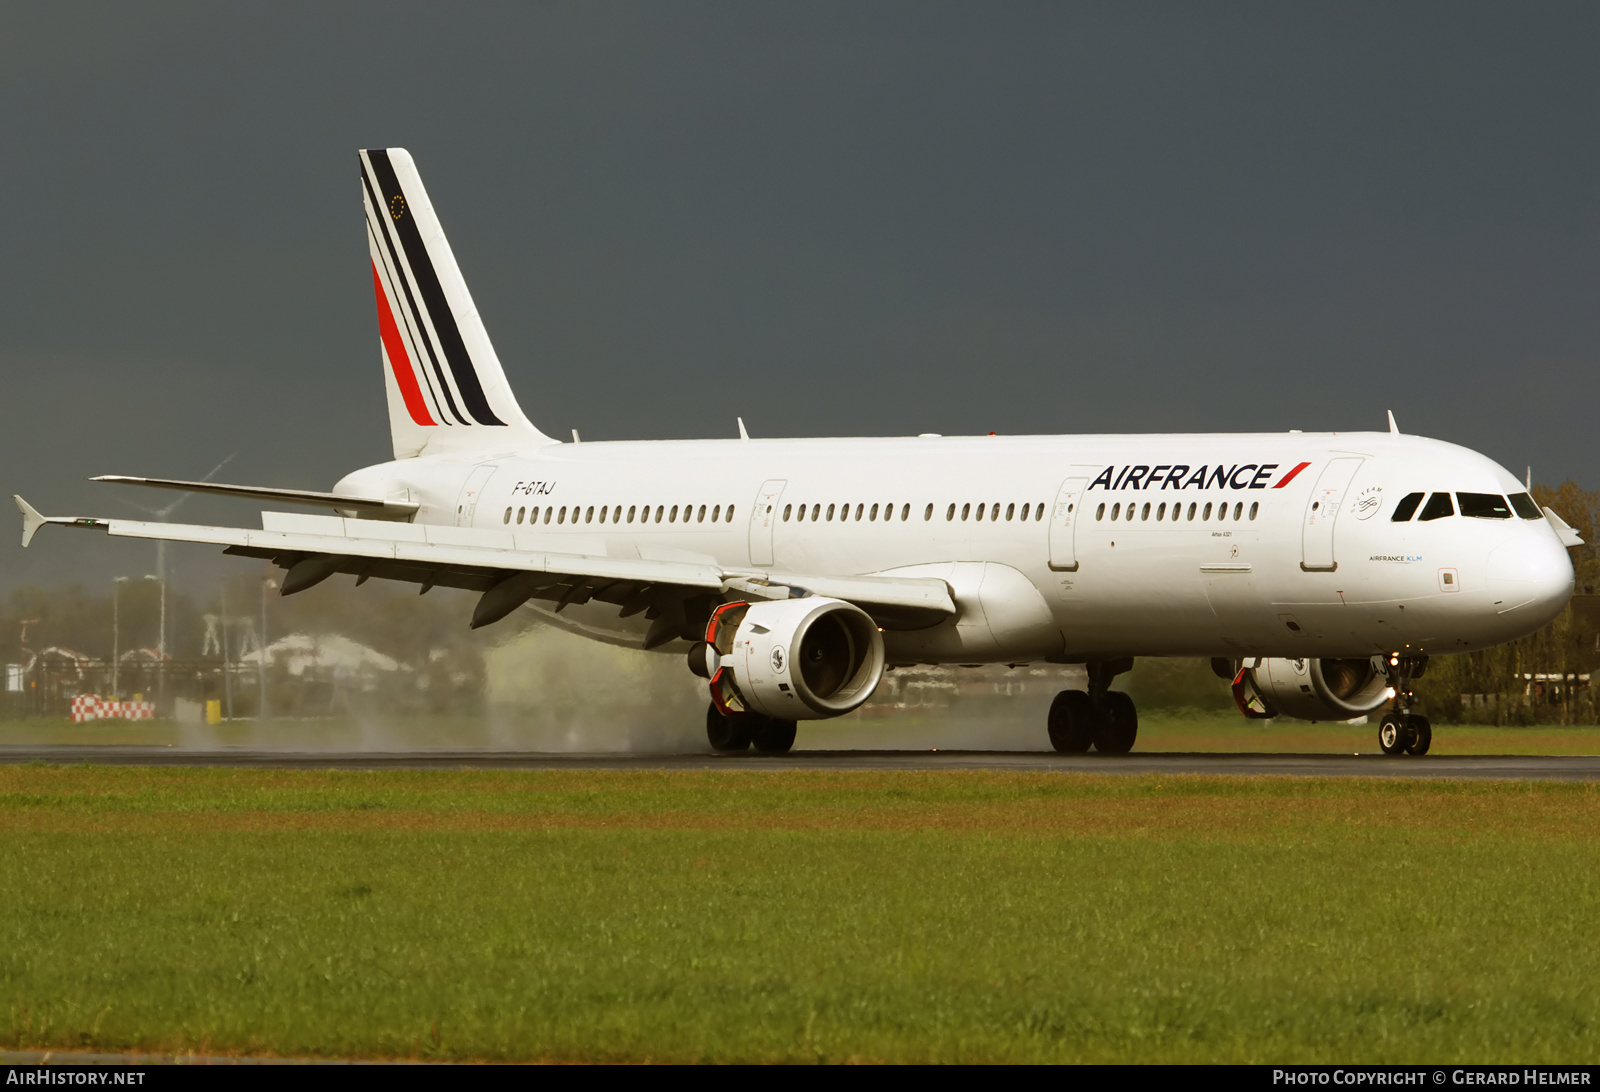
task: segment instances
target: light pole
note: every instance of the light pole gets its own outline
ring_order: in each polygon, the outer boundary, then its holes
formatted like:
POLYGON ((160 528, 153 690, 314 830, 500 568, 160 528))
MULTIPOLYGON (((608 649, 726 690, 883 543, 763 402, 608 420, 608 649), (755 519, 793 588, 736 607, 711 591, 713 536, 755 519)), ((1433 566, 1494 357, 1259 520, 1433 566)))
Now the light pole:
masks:
MULTIPOLYGON (((116 701, 120 700, 120 595, 121 585, 134 578, 127 576, 116 576, 113 581, 113 626, 112 688, 111 700, 116 701)), ((140 579, 160 582, 160 578, 152 574, 147 574, 140 579)))
MULTIPOLYGON (((165 562, 165 540, 157 540, 157 577, 160 583, 160 615, 158 641, 158 651, 160 658, 158 680, 158 700, 164 707, 167 657, 166 635, 167 573, 165 562)), ((147 506, 124 500, 129 505, 165 521, 176 509, 194 494, 185 492, 168 504, 159 508, 147 506)), ((237 455, 236 451, 220 462, 199 480, 203 482, 208 481, 237 455)))
POLYGON ((232 687, 226 592, 226 583, 224 580, 219 586, 219 603, 221 618, 223 667, 226 719, 231 722, 233 718, 232 687))
POLYGON ((269 577, 262 579, 260 594, 260 626, 258 646, 258 719, 263 721, 268 718, 266 676, 267 644, 267 600, 269 590, 275 590, 278 586, 277 581, 269 577))

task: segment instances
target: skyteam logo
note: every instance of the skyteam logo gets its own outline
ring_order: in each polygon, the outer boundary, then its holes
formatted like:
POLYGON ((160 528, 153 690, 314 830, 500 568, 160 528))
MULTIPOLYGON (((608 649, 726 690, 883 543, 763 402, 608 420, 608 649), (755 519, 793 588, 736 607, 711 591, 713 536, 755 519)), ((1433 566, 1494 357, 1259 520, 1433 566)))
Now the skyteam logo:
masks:
POLYGON ((1272 481, 1281 464, 1227 464, 1202 465, 1197 468, 1180 464, 1108 466, 1088 487, 1091 491, 1097 487, 1109 490, 1186 489, 1250 489, 1283 488, 1309 466, 1311 462, 1301 462, 1272 481))

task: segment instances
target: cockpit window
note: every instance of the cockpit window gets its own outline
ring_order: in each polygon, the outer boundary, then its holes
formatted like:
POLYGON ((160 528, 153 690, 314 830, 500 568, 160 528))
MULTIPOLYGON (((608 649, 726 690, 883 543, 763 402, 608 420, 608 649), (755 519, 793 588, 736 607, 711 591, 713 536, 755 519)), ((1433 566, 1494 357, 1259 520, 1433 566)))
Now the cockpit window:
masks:
POLYGON ((1432 494, 1422 511, 1418 521, 1429 521, 1454 515, 1454 507, 1449 493, 1440 492, 1432 494))
POLYGON ((1426 494, 1419 492, 1406 495, 1399 503, 1395 509, 1392 518, 1392 522, 1407 522, 1412 518, 1426 494))
POLYGON ((1510 502, 1517 515, 1525 519, 1543 519, 1543 513, 1538 505, 1528 493, 1513 494, 1509 498, 1510 502))
POLYGON ((1456 494, 1462 516, 1495 519, 1509 519, 1513 515, 1504 497, 1498 495, 1463 492, 1456 494))

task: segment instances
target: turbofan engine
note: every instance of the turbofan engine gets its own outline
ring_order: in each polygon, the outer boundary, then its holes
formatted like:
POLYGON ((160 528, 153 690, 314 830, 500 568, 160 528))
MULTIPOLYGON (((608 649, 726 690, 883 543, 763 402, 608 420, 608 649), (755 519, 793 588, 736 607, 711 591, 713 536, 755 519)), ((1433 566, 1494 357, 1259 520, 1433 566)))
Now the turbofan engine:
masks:
POLYGON ((885 663, 883 637, 872 618, 856 606, 835 598, 810 597, 778 601, 725 604, 714 611, 708 623, 705 641, 694 645, 688 657, 692 671, 709 679, 712 700, 724 715, 748 711, 779 720, 825 719, 849 713, 866 701, 881 680, 885 663))
POLYGON ((1252 668, 1249 660, 1234 681, 1235 695, 1247 716, 1284 714, 1306 720, 1344 720, 1364 715, 1378 709, 1393 696, 1387 676, 1374 659, 1295 659, 1273 658, 1257 660, 1252 668), (1265 709, 1254 712, 1243 689, 1246 682, 1265 703, 1265 709))

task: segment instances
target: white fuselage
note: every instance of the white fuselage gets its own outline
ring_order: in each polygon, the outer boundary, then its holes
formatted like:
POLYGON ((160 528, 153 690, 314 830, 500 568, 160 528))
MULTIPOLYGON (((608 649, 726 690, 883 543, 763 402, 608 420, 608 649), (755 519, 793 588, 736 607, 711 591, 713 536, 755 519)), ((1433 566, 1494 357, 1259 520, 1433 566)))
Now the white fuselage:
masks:
MULTIPOLYGON (((892 574, 940 577, 951 585, 960 614, 934 628, 885 632, 890 662, 1070 662, 1131 655, 1345 657, 1404 651, 1435 654, 1479 649, 1530 633, 1561 612, 1572 590, 1573 569, 1556 533, 1544 519, 1452 517, 1392 522, 1396 501, 1414 492, 1522 493, 1523 485, 1486 457, 1452 444, 1390 433, 1293 433, 555 443, 493 454, 423 456, 365 468, 341 480, 337 491, 420 502, 417 522, 512 530, 519 548, 666 560, 703 560, 750 573, 831 575, 892 574)), ((597 639, 638 646, 647 623, 596 601, 555 613, 550 603, 533 606, 552 621, 597 639)))

